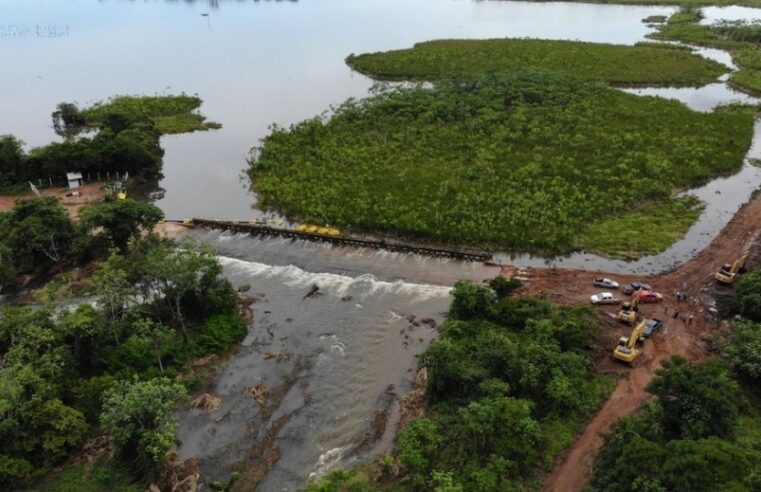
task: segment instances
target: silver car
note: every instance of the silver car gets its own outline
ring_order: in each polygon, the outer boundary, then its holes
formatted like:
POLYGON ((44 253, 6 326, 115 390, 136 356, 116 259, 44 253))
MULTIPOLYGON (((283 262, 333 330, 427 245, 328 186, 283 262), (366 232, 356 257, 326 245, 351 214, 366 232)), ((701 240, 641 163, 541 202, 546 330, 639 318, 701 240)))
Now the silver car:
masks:
POLYGON ((602 293, 590 296, 591 303, 594 305, 607 304, 617 304, 621 301, 613 297, 612 293, 608 292, 604 292, 602 293))
POLYGON ((596 286, 605 288, 618 289, 619 287, 619 283, 611 279, 607 278, 595 278, 592 283, 596 286))

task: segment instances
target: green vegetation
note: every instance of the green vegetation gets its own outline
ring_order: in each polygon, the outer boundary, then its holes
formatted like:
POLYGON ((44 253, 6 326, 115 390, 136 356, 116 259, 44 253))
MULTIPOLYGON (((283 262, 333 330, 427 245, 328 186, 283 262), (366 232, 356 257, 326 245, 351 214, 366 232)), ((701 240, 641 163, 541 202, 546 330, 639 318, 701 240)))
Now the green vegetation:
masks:
POLYGON ((108 201, 104 203, 83 208, 80 223, 76 225, 55 198, 44 197, 27 200, 19 200, 11 211, 0 214, 0 288, 14 286, 19 275, 34 275, 43 273, 48 269, 58 264, 64 265, 84 262, 107 254, 110 248, 119 248, 122 252, 126 252, 128 244, 144 233, 152 230, 157 221, 164 217, 161 210, 152 205, 131 200, 108 201))
POLYGON ((589 226, 580 238, 580 242, 587 252, 601 254, 625 260, 632 260, 644 255, 652 255, 662 252, 682 236, 700 215, 704 205, 693 197, 653 203, 636 210, 613 218, 604 219, 589 226))
MULTIPOLYGON (((723 362, 715 360, 695 365, 688 364, 685 359, 676 356, 665 362, 647 389, 656 397, 655 401, 644 405, 637 414, 623 418, 606 438, 591 479, 590 491, 643 491, 706 492, 719 490, 756 491, 761 485, 761 423, 756 395, 757 386, 746 386, 744 399, 739 386, 723 362)), ((740 344, 747 341, 745 334, 738 338, 732 337, 729 346, 731 350, 744 349, 740 344)), ((732 353, 732 369, 739 370, 746 361, 737 366, 738 353, 732 353)), ((758 356, 745 352, 753 358, 758 356)))
MULTIPOLYGON (((85 210, 80 224, 75 226, 55 200, 44 198, 18 202, 12 211, 0 215, 0 276, 6 285, 12 285, 20 273, 37 274, 49 267, 64 269, 82 259, 97 258, 113 247, 109 256, 100 262, 89 283, 89 293, 97 299, 97 306, 57 307, 55 295, 49 294, 45 303, 37 308, 0 308, 0 489, 23 487, 61 463, 92 433, 109 429, 120 460, 140 480, 150 478, 159 470, 174 439, 173 411, 178 400, 205 377, 189 369, 192 360, 210 353, 221 353, 246 334, 246 324, 236 313, 237 293, 221 275, 223 269, 211 252, 191 244, 176 244, 150 235, 142 237, 162 215, 155 207, 126 200, 102 204, 85 210)), ((71 470, 43 487, 50 490, 71 490, 83 477, 71 470)), ((98 480, 87 480, 87 490, 101 490, 98 480)))
MULTIPOLYGON (((100 310, 84 304, 72 312, 44 309, 8 308, 0 311, 0 350, 4 363, 0 373, 0 407, 5 425, 0 430, 0 483, 5 487, 21 485, 65 459, 69 452, 77 448, 90 431, 109 429, 120 457, 140 478, 150 478, 160 467, 174 439, 173 411, 177 400, 184 395, 184 388, 168 381, 189 369, 191 359, 228 348, 220 342, 210 352, 208 340, 220 334, 229 342, 240 338, 242 322, 232 314, 236 294, 230 285, 220 277, 221 268, 211 254, 188 245, 178 247, 152 239, 134 246, 128 257, 113 254, 94 276, 93 289, 99 300, 100 310), (197 273, 193 284, 173 285, 147 297, 154 285, 165 286, 188 273, 197 273), (150 257, 161 257, 179 271, 175 273, 157 270, 150 257)), ((182 378, 190 388, 199 381, 194 378, 182 378)))
POLYGON ((472 77, 491 72, 510 73, 526 70, 538 70, 558 72, 592 81, 599 81, 626 86, 649 85, 679 86, 702 85, 713 81, 728 69, 716 62, 668 45, 646 44, 631 46, 579 42, 530 39, 492 39, 488 40, 441 40, 418 43, 413 48, 372 54, 350 55, 346 61, 352 68, 374 77, 404 79, 438 79, 452 77, 472 77))
MULTIPOLYGON (((98 103, 79 112, 79 116, 74 118, 85 125, 99 127, 108 119, 109 115, 116 112, 121 113, 145 116, 152 120, 161 134, 171 134, 222 128, 219 123, 207 122, 204 116, 196 112, 202 103, 200 97, 184 95, 177 96, 117 96, 104 103, 98 103)), ((61 122, 67 121, 62 117, 61 122)))
POLYGON ((696 8, 687 7, 672 15, 666 24, 659 27, 657 32, 649 36, 656 39, 680 41, 691 44, 728 50, 732 55, 734 63, 738 66, 738 70, 731 75, 730 82, 736 88, 754 93, 761 93, 761 49, 758 44, 761 40, 761 22, 735 21, 720 21, 710 25, 698 24, 702 18, 702 12, 696 8))
POLYGON ((129 242, 138 237, 141 231, 152 231, 154 227, 163 217, 163 213, 156 207, 146 203, 129 199, 124 200, 112 200, 100 205, 83 207, 80 213, 80 221, 83 227, 99 232, 95 239, 102 236, 108 246, 117 248, 123 252, 126 252, 129 242))
POLYGON ((101 419, 103 426, 111 430, 113 442, 123 457, 130 461, 134 460, 142 466, 149 464, 155 467, 160 467, 174 442, 178 425, 173 415, 176 403, 186 397, 185 388, 165 378, 158 378, 146 381, 118 382, 104 394, 102 405, 104 409, 101 419))
POLYGON ((663 23, 667 21, 667 16, 661 15, 652 15, 642 19, 643 24, 644 23, 651 24, 656 24, 663 23))
POLYGON ((36 485, 37 489, 46 492, 142 492, 140 485, 134 483, 129 471, 118 463, 112 462, 97 462, 91 467, 79 465, 63 468, 59 473, 36 485))
POLYGON ((61 185, 67 172, 78 171, 95 179, 99 173, 104 180, 107 173, 127 173, 137 181, 151 181, 161 176, 163 150, 160 146, 160 138, 162 134, 187 132, 220 127, 213 123, 206 123, 204 117, 193 111, 202 103, 198 97, 183 96, 144 97, 120 96, 105 103, 81 110, 71 103, 60 103, 52 116, 56 131, 67 138, 62 142, 56 142, 24 152, 22 142, 11 136, 0 136, 0 188, 11 191, 22 191, 27 189, 27 181, 50 180, 61 185), (84 130, 96 130, 95 136, 77 136, 84 130))
POLYGON ((449 319, 442 328, 441 336, 423 354, 420 364, 428 370, 426 415, 405 426, 397 438, 395 456, 386 456, 374 465, 378 473, 366 474, 362 471, 334 473, 307 488, 309 492, 389 490, 409 491, 481 491, 530 490, 537 486, 542 471, 551 467, 557 455, 571 443, 580 426, 598 407, 613 387, 612 380, 591 372, 589 350, 599 325, 591 310, 563 308, 532 298, 499 298, 492 289, 469 283, 457 283, 453 291, 454 296, 449 319))
MULTIPOLYGON (((351 100, 338 107, 330 118, 315 118, 286 129, 276 127, 250 159, 252 182, 263 206, 275 207, 298 220, 449 242, 547 252, 561 252, 587 246, 579 237, 600 241, 585 231, 596 221, 627 214, 656 200, 666 200, 676 188, 686 188, 740 168, 752 135, 753 116, 746 112, 697 113, 674 101, 633 95, 554 74, 530 72, 504 77, 493 75, 474 81, 439 81, 433 87, 379 88, 375 96, 361 101, 351 100)), ((673 229, 651 231, 672 238, 673 229)))
POLYGON ((761 269, 757 269, 753 271, 745 274, 740 277, 735 288, 736 305, 740 314, 749 319, 756 322, 761 322, 761 269))

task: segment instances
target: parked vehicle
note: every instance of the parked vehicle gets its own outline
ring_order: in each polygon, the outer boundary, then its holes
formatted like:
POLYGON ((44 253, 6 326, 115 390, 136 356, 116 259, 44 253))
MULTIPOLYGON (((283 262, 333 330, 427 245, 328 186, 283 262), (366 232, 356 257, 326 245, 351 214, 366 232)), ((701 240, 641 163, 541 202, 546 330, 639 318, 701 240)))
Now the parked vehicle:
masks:
POLYGON ((602 292, 604 293, 597 294, 590 297, 591 302, 593 305, 606 304, 617 304, 621 301, 613 297, 612 293, 608 292, 602 292))
POLYGON ((656 332, 662 328, 662 320, 656 318, 652 318, 647 320, 642 334, 646 338, 648 338, 656 332))
POLYGON ((628 286, 623 289, 623 293, 628 295, 632 294, 637 291, 644 290, 652 290, 652 287, 648 284, 637 282, 633 282, 628 286))
POLYGON ((639 298, 640 302, 645 303, 659 303, 663 301, 663 296, 659 293, 655 291, 651 290, 639 290, 639 298))
POLYGON ((607 278, 595 278, 592 283, 596 286, 605 288, 618 289, 619 287, 619 283, 611 279, 607 278))

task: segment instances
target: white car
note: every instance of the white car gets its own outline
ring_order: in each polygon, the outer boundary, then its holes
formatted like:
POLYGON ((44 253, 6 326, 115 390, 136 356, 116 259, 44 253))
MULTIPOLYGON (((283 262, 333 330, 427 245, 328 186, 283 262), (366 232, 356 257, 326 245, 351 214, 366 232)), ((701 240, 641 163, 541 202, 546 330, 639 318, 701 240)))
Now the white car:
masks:
POLYGON ((595 286, 614 289, 619 289, 619 283, 611 279, 607 278, 596 278, 592 281, 595 286))
POLYGON ((617 304, 621 301, 613 297, 612 293, 608 292, 604 292, 599 294, 593 295, 590 298, 592 305, 607 304, 617 304))

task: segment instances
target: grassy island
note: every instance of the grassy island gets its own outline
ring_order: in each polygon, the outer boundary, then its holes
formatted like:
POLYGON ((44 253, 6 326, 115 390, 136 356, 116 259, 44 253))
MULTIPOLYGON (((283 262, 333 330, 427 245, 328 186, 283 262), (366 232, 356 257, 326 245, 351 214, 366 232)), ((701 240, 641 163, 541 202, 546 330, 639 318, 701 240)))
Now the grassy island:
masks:
POLYGON ((351 55, 345 60, 353 69, 373 77, 392 79, 420 79, 431 80, 449 77, 468 77, 489 72, 503 72, 510 73, 521 70, 542 70, 560 72, 576 77, 618 85, 633 86, 649 85, 680 86, 702 85, 713 81, 729 69, 721 64, 704 58, 678 47, 652 43, 630 46, 581 42, 532 39, 491 39, 487 40, 441 40, 418 43, 412 48, 371 54, 351 55))
POLYGON ((112 112, 123 112, 148 117, 153 121, 158 131, 162 134, 173 134, 221 128, 221 124, 207 121, 204 115, 196 112, 203 102, 199 97, 182 94, 175 96, 164 95, 160 96, 132 96, 124 95, 114 97, 105 102, 97 103, 81 111, 82 115, 88 126, 100 126, 106 117, 112 112))
MULTIPOLYGON (((312 118, 288 129, 276 127, 250 159, 252 182, 263 206, 272 206, 300 220, 443 242, 552 253, 600 245, 594 223, 626 215, 659 201, 669 200, 672 192, 739 169, 752 138, 753 116, 745 111, 694 112, 676 101, 632 95, 597 84, 543 72, 526 72, 505 76, 494 75, 468 81, 439 81, 431 89, 423 86, 381 89, 371 98, 343 103, 330 118, 312 118)), ((636 217, 630 222, 645 232, 652 227, 636 217)))

